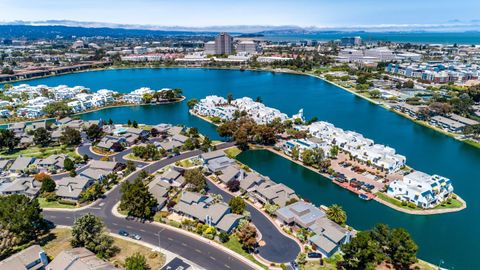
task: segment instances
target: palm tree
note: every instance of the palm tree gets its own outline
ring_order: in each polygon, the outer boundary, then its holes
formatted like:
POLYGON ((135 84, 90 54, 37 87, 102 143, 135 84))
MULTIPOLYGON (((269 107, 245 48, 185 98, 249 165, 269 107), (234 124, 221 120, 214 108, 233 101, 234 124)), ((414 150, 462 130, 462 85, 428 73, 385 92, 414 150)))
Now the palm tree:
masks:
POLYGON ((330 206, 326 213, 328 218, 336 223, 340 225, 344 225, 346 223, 347 217, 346 213, 341 206, 337 205, 338 204, 334 204, 330 206))

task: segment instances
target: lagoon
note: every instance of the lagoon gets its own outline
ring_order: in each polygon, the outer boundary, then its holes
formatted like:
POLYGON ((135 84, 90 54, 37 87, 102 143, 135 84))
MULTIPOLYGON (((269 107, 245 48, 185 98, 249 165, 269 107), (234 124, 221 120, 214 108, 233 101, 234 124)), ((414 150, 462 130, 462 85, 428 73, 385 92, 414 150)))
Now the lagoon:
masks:
MULTIPOLYGON (((335 203, 342 205, 348 213, 348 224, 358 229, 368 229, 377 223, 386 223, 394 227, 404 227, 410 232, 420 247, 418 256, 433 263, 445 260, 443 267, 459 269, 480 269, 480 262, 475 259, 480 246, 480 150, 417 124, 405 118, 366 101, 322 80, 307 76, 266 72, 202 69, 167 68, 163 69, 132 69, 85 72, 16 83, 45 84, 52 86, 66 84, 70 86, 81 85, 97 90, 104 88, 126 93, 143 86, 159 89, 165 87, 182 88, 187 100, 213 94, 224 96, 231 92, 236 97, 249 96, 253 98, 261 96, 265 104, 291 115, 304 108, 306 119, 316 116, 321 120, 330 122, 341 128, 356 131, 375 141, 392 147, 407 158, 407 163, 414 168, 431 174, 435 173, 452 179, 456 192, 467 202, 468 208, 460 212, 429 216, 417 216, 401 213, 373 201, 359 200, 356 195, 338 187, 319 175, 267 151, 249 151, 238 156, 239 160, 276 181, 284 183, 291 187, 300 195, 317 204, 329 205, 335 203)), ((186 101, 174 104, 151 106, 121 107, 102 110, 81 115, 85 119, 103 119, 126 123, 128 119, 147 124, 172 123, 198 127, 200 131, 213 139, 219 139, 213 126, 188 113, 186 101)))

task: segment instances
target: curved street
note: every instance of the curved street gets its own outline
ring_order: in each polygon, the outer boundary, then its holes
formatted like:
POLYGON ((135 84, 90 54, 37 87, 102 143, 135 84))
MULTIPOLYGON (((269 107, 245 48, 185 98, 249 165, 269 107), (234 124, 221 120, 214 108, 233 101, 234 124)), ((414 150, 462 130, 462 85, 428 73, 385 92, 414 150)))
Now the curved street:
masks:
MULTIPOLYGON (((91 213, 102 218, 107 228, 114 233, 121 229, 141 235, 143 241, 170 251, 207 269, 253 269, 250 265, 211 245, 166 227, 161 227, 151 223, 138 221, 134 219, 120 218, 112 214, 113 207, 120 199, 120 185, 117 185, 103 198, 85 208, 77 210, 43 210, 44 218, 58 225, 71 226, 75 219, 87 213, 91 213)), ((266 244, 259 248, 259 256, 273 262, 288 262, 294 260, 301 249, 296 242, 278 231, 277 227, 257 209, 248 204, 247 210, 251 213, 252 221, 260 232, 266 244)), ((177 161, 196 156, 201 154, 202 150, 194 150, 169 158, 160 160, 152 163, 138 162, 141 168, 127 177, 124 181, 133 181, 142 170, 153 173, 164 167, 177 161)), ((100 159, 102 156, 92 152, 90 148, 91 143, 84 143, 77 150, 80 155, 86 154, 93 159, 100 159)), ((212 184, 208 184, 211 192, 220 194, 227 202, 231 195, 212 184)), ((130 148, 114 155, 116 161, 124 161, 123 156, 131 152, 130 148)), ((217 145, 217 149, 223 149, 231 147, 235 144, 230 142, 217 145)), ((86 166, 78 170, 86 168, 86 166)))

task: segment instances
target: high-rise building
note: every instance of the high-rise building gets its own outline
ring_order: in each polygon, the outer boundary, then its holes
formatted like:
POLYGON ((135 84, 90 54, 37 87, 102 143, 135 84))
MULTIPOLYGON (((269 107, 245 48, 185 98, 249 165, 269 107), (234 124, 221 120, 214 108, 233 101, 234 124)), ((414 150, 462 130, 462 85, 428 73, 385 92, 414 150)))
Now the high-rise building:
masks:
POLYGON ((341 38, 340 45, 345 46, 356 46, 361 45, 362 41, 361 37, 357 36, 355 37, 345 37, 341 38))
POLYGON ((242 41, 237 44, 237 53, 245 53, 252 54, 257 52, 258 51, 258 47, 257 43, 251 40, 244 40, 246 41, 242 41))
POLYGON ((215 41, 209 41, 207 42, 206 42, 204 46, 205 54, 210 55, 212 55, 216 54, 216 46, 215 41))
POLYGON ((233 38, 227 33, 220 33, 215 39, 215 54, 219 55, 221 54, 228 55, 233 54, 234 50, 233 45, 233 38))

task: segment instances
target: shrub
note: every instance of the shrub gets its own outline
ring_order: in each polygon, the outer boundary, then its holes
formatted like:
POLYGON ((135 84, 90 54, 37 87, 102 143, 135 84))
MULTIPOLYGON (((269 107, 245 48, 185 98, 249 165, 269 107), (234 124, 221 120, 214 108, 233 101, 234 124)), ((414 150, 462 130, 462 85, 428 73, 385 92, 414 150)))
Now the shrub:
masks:
POLYGON ((180 226, 182 225, 178 222, 173 220, 170 220, 168 223, 168 225, 178 228, 182 227, 180 226))
POLYGON ((408 205, 407 201, 402 201, 401 204, 403 206, 407 206, 408 205))
POLYGON ((225 243, 229 241, 230 237, 230 235, 223 231, 222 230, 219 234, 219 238, 222 243, 225 243))
POLYGON ((60 204, 69 205, 76 206, 77 204, 76 202, 67 200, 60 200, 58 201, 60 204))

